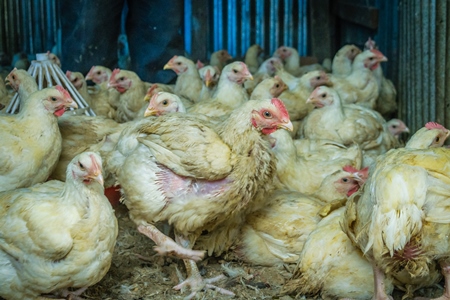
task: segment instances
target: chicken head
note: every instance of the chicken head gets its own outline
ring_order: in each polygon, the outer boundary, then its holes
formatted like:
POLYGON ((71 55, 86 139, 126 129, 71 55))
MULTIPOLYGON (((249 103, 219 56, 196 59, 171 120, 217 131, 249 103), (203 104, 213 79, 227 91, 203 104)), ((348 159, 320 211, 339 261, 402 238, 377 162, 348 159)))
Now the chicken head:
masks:
POLYGON ((130 88, 132 84, 132 80, 123 74, 121 70, 117 68, 115 69, 114 69, 111 75, 108 85, 109 88, 113 88, 117 90, 121 94, 125 92, 130 88))
POLYGON ((246 80, 253 80, 253 76, 252 75, 248 69, 245 63, 239 61, 231 63, 225 66, 223 70, 223 76, 226 76, 230 81, 235 82, 239 84, 243 84, 246 80))
MULTIPOLYGON (((54 114, 54 115, 59 117, 63 115, 66 109, 70 108, 74 108, 74 109, 78 108, 77 104, 71 97, 67 90, 66 90, 61 86, 57 85, 54 89, 48 90, 44 90, 43 95, 45 95, 43 102, 46 109, 54 114)), ((41 91, 35 92, 40 94, 41 91)))
POLYGON ((284 91, 288 89, 288 87, 281 78, 277 75, 274 78, 274 82, 272 86, 269 90, 270 94, 275 98, 279 97, 284 91))
POLYGON ((110 69, 105 67, 99 66, 92 66, 85 78, 86 82, 88 80, 92 80, 94 83, 99 84, 103 83, 108 81, 112 73, 110 69))
POLYGON ((66 76, 75 88, 78 90, 82 87, 84 83, 82 79, 82 74, 78 72, 72 72, 68 70, 66 72, 66 76))
POLYGON ((251 121, 254 127, 259 130, 264 134, 269 134, 275 132, 278 128, 283 128, 289 131, 293 131, 293 125, 289 118, 289 114, 281 100, 277 98, 273 98, 271 101, 271 105, 267 105, 258 110, 253 110, 252 113, 251 121))
POLYGON ((84 152, 78 156, 78 159, 73 159, 70 166, 68 167, 67 172, 66 178, 72 177, 76 181, 78 180, 84 184, 89 185, 95 183, 99 183, 102 187, 104 183, 102 172, 102 161, 101 157, 97 154, 93 152, 84 152))
POLYGON ((150 100, 147 108, 144 114, 145 117, 152 116, 159 116, 167 113, 174 112, 187 112, 183 104, 178 96, 174 94, 166 92, 160 92, 153 95, 150 100))
POLYGON ((388 60, 379 50, 373 49, 371 50, 366 50, 356 56, 353 64, 354 68, 359 68, 363 66, 365 68, 369 69, 373 71, 379 67, 380 62, 385 62, 388 60))
POLYGON ((309 79, 309 83, 310 87, 314 89, 315 88, 323 85, 328 86, 332 85, 330 79, 327 74, 323 71, 311 71, 302 76, 305 80, 309 79))
POLYGON ((398 139, 403 132, 409 133, 410 132, 409 129, 403 121, 398 119, 392 119, 387 122, 388 130, 398 139))
POLYGON ((433 122, 427 122, 425 126, 417 131, 406 144, 404 148, 413 149, 421 149, 434 148, 441 147, 444 143, 450 134, 450 131, 443 126, 437 123, 433 122))
POLYGON ((206 86, 209 88, 216 86, 219 80, 220 74, 221 73, 217 66, 212 66, 208 65, 203 67, 199 69, 199 73, 206 86))
POLYGON ((280 46, 275 52, 273 56, 281 58, 283 60, 284 60, 293 54, 292 48, 285 46, 280 46))
POLYGON ((310 96, 307 100, 306 103, 310 103, 314 105, 317 108, 321 108, 325 106, 329 106, 335 103, 337 92, 324 86, 319 86, 312 92, 310 96))

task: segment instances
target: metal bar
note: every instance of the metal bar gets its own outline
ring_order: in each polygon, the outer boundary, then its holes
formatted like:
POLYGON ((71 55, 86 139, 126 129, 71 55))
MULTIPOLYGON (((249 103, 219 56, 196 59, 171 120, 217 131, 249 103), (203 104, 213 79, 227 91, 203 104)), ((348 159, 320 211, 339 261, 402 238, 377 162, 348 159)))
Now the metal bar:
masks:
POLYGON ((429 25, 428 29, 429 35, 429 46, 428 50, 429 56, 428 63, 429 61, 429 73, 427 76, 429 85, 428 90, 429 92, 428 97, 432 102, 429 109, 429 118, 435 120, 437 116, 436 111, 437 102, 436 93, 436 81, 434 75, 436 72, 435 64, 436 58, 436 36, 435 32, 436 28, 436 0, 431 0, 429 8, 429 25))
POLYGON ((241 21, 241 53, 244 55, 250 46, 250 20, 251 22, 250 13, 250 0, 242 0, 241 21))
POLYGON ((237 35, 236 34, 236 21, 237 23, 236 16, 236 0, 228 0, 227 7, 227 22, 228 28, 227 43, 227 49, 232 57, 235 57, 237 53, 236 44, 237 35))
MULTIPOLYGON (((436 121, 441 124, 444 124, 445 120, 445 87, 446 83, 445 72, 445 68, 446 60, 445 62, 446 52, 446 37, 447 35, 446 26, 436 26, 436 54, 432 63, 435 64, 435 79, 436 85, 435 96, 437 100, 436 103, 436 121)), ((438 0, 436 4, 436 24, 445 24, 446 19, 446 15, 447 5, 446 1, 438 0)))
POLYGON ((423 106, 422 115, 423 123, 433 120, 434 122, 434 118, 430 118, 430 108, 434 103, 434 99, 430 99, 429 96, 430 83, 429 78, 430 67, 429 69, 430 57, 428 50, 430 41, 429 25, 429 21, 430 11, 429 9, 430 1, 426 0, 421 0, 420 7, 420 23, 421 25, 419 30, 421 34, 419 38, 420 51, 418 51, 417 55, 420 65, 419 67, 421 71, 420 73, 420 79, 419 81, 421 86, 419 86, 420 94, 420 99, 416 102, 422 102, 423 106))
POLYGON ((264 5, 265 1, 256 1, 256 20, 255 24, 256 30, 256 43, 263 47, 265 49, 267 49, 267 45, 265 43, 264 27, 265 27, 264 9, 264 5))
POLYGON ((190 0, 184 0, 184 40, 185 50, 188 54, 192 54, 192 5, 192 1, 190 0))
POLYGON ((293 46, 293 33, 292 35, 293 29, 293 20, 292 16, 293 6, 293 0, 284 0, 284 21, 283 26, 284 24, 283 33, 283 43, 284 45, 293 46))
POLYGON ((277 0, 271 0, 270 3, 270 21, 269 25, 270 49, 270 53, 272 53, 278 48, 279 44, 279 17, 278 19, 279 13, 279 1, 277 0))

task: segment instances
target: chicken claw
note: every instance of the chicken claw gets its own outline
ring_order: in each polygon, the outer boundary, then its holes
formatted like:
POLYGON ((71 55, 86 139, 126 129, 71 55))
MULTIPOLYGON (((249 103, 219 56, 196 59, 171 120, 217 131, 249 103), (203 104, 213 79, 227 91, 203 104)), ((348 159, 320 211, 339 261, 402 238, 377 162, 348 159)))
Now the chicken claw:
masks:
POLYGON ((147 236, 155 242, 157 246, 154 247, 154 250, 158 252, 158 254, 162 255, 173 256, 183 259, 189 259, 195 261, 199 261, 204 258, 205 252, 203 251, 187 249, 179 245, 174 241, 159 231, 155 226, 149 224, 145 226, 143 225, 138 225, 138 231, 147 236))
POLYGON ((225 275, 221 275, 211 278, 204 279, 201 275, 195 262, 191 260, 184 260, 188 274, 188 278, 179 284, 172 288, 176 290, 180 290, 187 286, 189 286, 192 292, 188 296, 183 299, 187 300, 191 299, 200 291, 206 289, 212 289, 217 291, 222 294, 227 295, 234 297, 236 295, 230 291, 216 286, 211 283, 213 283, 225 279, 226 277, 225 275))

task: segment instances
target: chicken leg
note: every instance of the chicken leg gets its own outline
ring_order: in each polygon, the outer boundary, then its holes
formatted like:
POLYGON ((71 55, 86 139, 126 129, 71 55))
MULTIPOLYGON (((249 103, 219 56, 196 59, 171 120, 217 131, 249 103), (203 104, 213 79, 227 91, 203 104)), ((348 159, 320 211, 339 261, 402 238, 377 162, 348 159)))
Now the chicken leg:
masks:
POLYGON ((151 239, 156 243, 155 250, 161 255, 175 256, 182 259, 187 259, 195 261, 201 260, 204 256, 204 251, 194 250, 182 247, 170 238, 161 232, 154 226, 150 224, 144 225, 138 225, 138 231, 147 236, 151 239))
POLYGON ((374 295, 372 299, 375 300, 392 300, 394 299, 390 296, 386 294, 384 281, 385 277, 385 275, 383 271, 382 271, 374 262, 372 266, 373 267, 374 279, 374 295))
MULTIPOLYGON (((188 259, 183 259, 186 269, 188 275, 187 279, 182 282, 174 287, 175 290, 180 290, 188 285, 190 287, 192 292, 184 299, 191 299, 195 296, 197 292, 203 289, 212 289, 217 291, 222 294, 232 296, 236 296, 233 292, 216 286, 212 284, 225 278, 227 276, 221 275, 211 278, 206 279, 202 278, 195 261, 188 259)), ((191 249, 193 243, 179 235, 175 236, 177 242, 184 248, 191 249)))

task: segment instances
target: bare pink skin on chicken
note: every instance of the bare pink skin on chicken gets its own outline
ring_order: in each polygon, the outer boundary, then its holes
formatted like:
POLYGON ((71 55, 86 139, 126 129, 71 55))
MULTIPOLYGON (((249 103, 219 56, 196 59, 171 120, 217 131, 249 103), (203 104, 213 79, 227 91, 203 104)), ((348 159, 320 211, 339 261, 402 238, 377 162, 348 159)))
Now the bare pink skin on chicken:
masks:
POLYGON ((118 76, 119 72, 120 74, 120 69, 114 69, 110 78, 108 86, 116 89, 121 94, 127 91, 132 85, 132 81, 130 80, 125 76, 118 76))
POLYGON ((346 176, 340 178, 334 182, 335 187, 338 192, 349 197, 354 193, 358 191, 360 187, 358 183, 353 177, 350 173, 346 176))
POLYGON ((359 170, 352 166, 348 165, 346 166, 344 166, 343 169, 346 172, 351 173, 354 177, 354 178, 358 183, 360 187, 367 181, 369 174, 369 167, 366 167, 360 170, 359 170))

